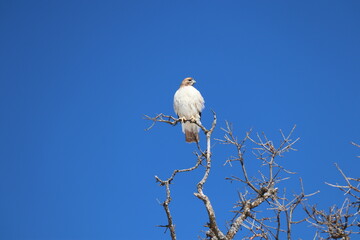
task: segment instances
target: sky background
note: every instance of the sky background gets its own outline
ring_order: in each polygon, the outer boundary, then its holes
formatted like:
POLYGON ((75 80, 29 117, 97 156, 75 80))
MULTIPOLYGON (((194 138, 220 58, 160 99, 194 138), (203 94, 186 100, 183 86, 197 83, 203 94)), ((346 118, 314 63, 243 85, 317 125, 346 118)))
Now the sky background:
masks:
MULTIPOLYGON (((351 145, 350 141, 360 143, 360 1, 158 1, 8 1, 0 1, 0 239, 64 240, 72 239, 170 239, 168 234, 155 226, 167 224, 165 214, 158 202, 164 200, 164 190, 155 183, 154 174, 166 179, 174 169, 191 167, 195 161, 193 153, 196 145, 185 143, 181 128, 158 123, 151 131, 144 131, 150 124, 142 115, 173 114, 172 97, 184 77, 194 77, 206 103, 202 122, 209 128, 212 119, 211 108, 218 114, 218 125, 212 137, 221 139, 226 120, 233 123, 235 134, 242 138, 251 127, 256 132, 265 132, 270 139, 279 140, 279 128, 286 133, 296 124, 294 136, 302 138, 296 145, 298 151, 288 153, 280 161, 287 169, 298 172, 284 185, 290 194, 299 190, 298 178, 303 177, 305 191, 309 193, 320 190, 319 194, 309 199, 309 204, 317 204, 324 208, 341 203, 344 197, 342 193, 324 184, 324 182, 343 182, 334 165, 336 161, 348 176, 359 177, 360 149, 351 145)), ((195 239, 202 235, 207 219, 202 203, 192 195, 202 174, 199 170, 192 173, 179 175, 172 186, 173 200, 171 208, 178 233, 178 239, 195 239)), ((225 222, 233 217, 231 211, 241 185, 223 180, 232 175, 241 176, 239 167, 222 166, 228 157, 235 153, 231 147, 214 144, 212 174, 204 190, 212 200, 221 229, 225 231, 225 222)), ((315 231, 306 224, 295 229, 295 238, 312 239, 315 231)), ((256 170, 259 164, 248 149, 248 163, 256 170)))

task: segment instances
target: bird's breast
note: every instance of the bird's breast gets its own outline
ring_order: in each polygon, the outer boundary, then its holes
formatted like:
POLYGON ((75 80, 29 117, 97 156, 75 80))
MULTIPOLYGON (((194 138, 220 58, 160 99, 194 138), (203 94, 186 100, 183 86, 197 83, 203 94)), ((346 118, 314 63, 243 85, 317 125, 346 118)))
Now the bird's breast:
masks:
POLYGON ((183 87, 181 88, 175 93, 174 98, 174 109, 178 116, 188 118, 190 118, 199 114, 202 110, 204 106, 204 101, 199 91, 194 88, 191 86, 186 86, 188 87, 183 87))

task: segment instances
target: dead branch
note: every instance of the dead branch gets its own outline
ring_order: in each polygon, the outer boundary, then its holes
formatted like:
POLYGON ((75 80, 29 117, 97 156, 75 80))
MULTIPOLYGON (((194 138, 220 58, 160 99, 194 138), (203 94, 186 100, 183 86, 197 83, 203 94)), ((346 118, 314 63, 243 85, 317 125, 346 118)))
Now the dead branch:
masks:
POLYGON ((307 207, 304 208, 309 217, 307 220, 313 226, 318 229, 320 234, 322 233, 327 235, 328 239, 341 239, 346 240, 350 239, 350 234, 360 234, 352 230, 353 227, 359 227, 359 222, 356 217, 357 213, 351 213, 352 204, 349 199, 345 199, 342 206, 340 208, 336 206, 331 207, 328 212, 321 210, 317 209, 317 206, 307 207))
POLYGON ((210 200, 208 196, 204 194, 203 189, 203 187, 207 180, 209 176, 211 168, 211 135, 215 128, 216 124, 217 121, 215 112, 212 113, 214 117, 211 129, 203 131, 206 133, 207 144, 206 157, 206 169, 202 179, 200 181, 197 185, 197 193, 193 194, 201 200, 202 200, 206 208, 209 220, 209 225, 210 231, 209 235, 216 237, 215 239, 217 239, 221 240, 226 239, 224 234, 220 230, 216 221, 215 212, 213 208, 210 200))
MULTIPOLYGON (((207 141, 206 142, 207 147, 205 152, 201 151, 199 144, 197 144, 198 149, 201 154, 197 154, 198 161, 195 166, 187 169, 178 170, 174 170, 173 174, 166 180, 162 180, 156 176, 155 177, 158 182, 160 182, 160 185, 166 187, 166 200, 162 204, 167 215, 168 223, 165 227, 171 230, 170 231, 172 239, 175 240, 176 238, 175 229, 169 207, 171 201, 170 188, 170 184, 173 180, 177 173, 191 171, 196 169, 201 164, 202 160, 206 160, 206 164, 205 171, 203 177, 197 185, 197 193, 194 193, 194 195, 203 201, 208 214, 209 220, 209 228, 211 233, 218 239, 225 239, 223 234, 218 227, 215 216, 215 212, 211 204, 209 197, 203 193, 203 187, 207 180, 209 176, 211 168, 211 136, 216 126, 217 119, 214 111, 213 114, 213 121, 211 129, 206 129, 205 127, 195 120, 185 120, 185 122, 188 121, 197 124, 204 133, 205 133, 207 141)), ((154 117, 145 116, 146 119, 153 121, 152 125, 146 130, 150 129, 154 126, 156 122, 161 122, 169 124, 173 126, 180 122, 184 122, 184 120, 173 117, 168 115, 165 115, 161 113, 154 117)))
POLYGON ((277 183, 288 178, 280 178, 281 171, 288 174, 295 174, 287 170, 277 163, 276 158, 282 157, 284 153, 293 150, 297 150, 293 146, 300 138, 292 140, 291 136, 294 131, 296 126, 293 127, 288 135, 285 135, 280 129, 280 133, 283 139, 277 147, 268 138, 265 133, 260 134, 256 134, 256 139, 251 136, 251 129, 240 142, 234 135, 231 123, 226 123, 226 128, 222 130, 225 132, 223 139, 218 139, 221 143, 235 146, 237 155, 236 157, 231 157, 224 163, 232 166, 233 162, 240 162, 242 177, 233 176, 227 179, 234 181, 238 181, 244 184, 253 191, 254 198, 247 198, 248 193, 243 194, 239 193, 239 200, 235 205, 239 210, 235 211, 236 215, 226 235, 227 240, 233 239, 240 227, 244 227, 250 231, 257 237, 259 233, 263 239, 279 239, 281 231, 287 234, 287 239, 291 239, 291 226, 305 221, 305 218, 294 222, 293 215, 296 208, 308 197, 314 194, 305 194, 302 187, 302 192, 289 201, 284 196, 283 201, 279 201, 277 183), (245 143, 248 140, 255 145, 254 149, 256 158, 260 160, 262 165, 267 167, 267 173, 259 170, 260 178, 253 177, 249 177, 247 169, 247 162, 244 157, 245 151, 245 143), (254 209, 266 202, 276 213, 274 218, 259 218, 254 209), (280 224, 282 213, 285 215, 286 229, 282 229, 280 224))
POLYGON ((349 195, 353 196, 358 201, 360 201, 360 194, 359 196, 360 190, 360 178, 357 178, 347 177, 345 174, 337 164, 335 162, 335 165, 338 170, 344 179, 346 183, 346 185, 332 184, 326 182, 327 185, 337 188, 342 191, 349 195))
MULTIPOLYGON (((190 122, 195 124, 200 127, 205 134, 210 130, 208 130, 201 124, 195 120, 193 119, 188 119, 184 120, 179 118, 176 118, 170 115, 166 115, 162 113, 161 113, 154 117, 151 117, 147 115, 144 115, 145 119, 153 121, 153 123, 146 129, 145 130, 147 131, 154 127, 157 121, 158 122, 166 123, 174 126, 178 124, 180 122, 184 123, 186 122, 190 122)), ((213 112, 214 116, 216 116, 215 113, 216 112, 213 112)))
MULTIPOLYGON (((335 166, 345 181, 345 185, 343 184, 331 184, 326 182, 327 185, 337 188, 345 193, 343 194, 352 197, 356 200, 349 200, 351 199, 346 197, 341 207, 338 207, 335 205, 330 208, 328 212, 319 209, 315 206, 308 207, 304 207, 304 208, 309 218, 306 220, 319 230, 319 235, 324 233, 327 237, 327 239, 341 239, 346 240, 350 239, 350 235, 360 233, 359 229, 360 223, 358 219, 360 211, 360 187, 360 178, 356 178, 348 177, 335 162, 335 166), (357 228, 357 231, 353 230, 357 228)), ((360 146, 352 142, 353 145, 360 147, 360 146)))
POLYGON ((351 142, 351 144, 355 146, 360 148, 360 145, 354 142, 351 142))
POLYGON ((197 160, 196 164, 192 167, 185 169, 178 170, 174 170, 171 176, 166 180, 162 180, 157 176, 155 176, 156 181, 160 183, 161 186, 165 186, 166 188, 166 198, 162 205, 164 208, 168 220, 168 224, 166 225, 160 225, 160 227, 165 227, 170 230, 170 233, 172 240, 176 240, 175 226, 173 223, 173 221, 169 206, 171 199, 170 185, 171 183, 174 179, 177 173, 187 172, 192 171, 199 167, 204 157, 204 154, 199 154, 195 153, 197 156, 197 160))
POLYGON ((240 194, 240 200, 236 205, 239 209, 236 213, 237 216, 233 219, 232 224, 226 236, 229 239, 233 239, 237 231, 243 226, 255 234, 261 234, 263 239, 280 239, 281 233, 286 233, 287 239, 291 239, 292 225, 304 222, 307 219, 294 220, 294 211, 299 205, 309 197, 317 193, 305 194, 300 178, 300 183, 302 191, 300 194, 294 194, 293 199, 289 200, 286 197, 286 192, 284 189, 284 197, 278 197, 279 191, 276 185, 280 182, 289 178, 287 177, 280 177, 281 173, 294 174, 277 163, 276 157, 282 157, 284 153, 293 150, 297 150, 293 146, 300 138, 292 139, 291 136, 295 129, 295 125, 287 136, 280 130, 282 140, 277 148, 272 141, 268 139, 265 133, 260 134, 256 134, 256 138, 251 137, 251 131, 248 132, 243 140, 239 141, 233 134, 231 125, 227 124, 227 128, 223 129, 225 133, 224 139, 219 142, 226 144, 234 145, 237 150, 237 156, 229 159, 225 163, 231 163, 235 161, 240 162, 243 178, 233 177, 227 179, 239 181, 244 184, 250 189, 253 190, 254 198, 246 198, 246 194, 240 194), (246 163, 244 155, 245 151, 243 148, 247 140, 254 144, 254 155, 260 160, 262 165, 267 167, 267 172, 259 171, 260 177, 256 178, 254 175, 250 180, 246 167, 246 163), (274 210, 275 217, 259 217, 254 209, 266 202, 270 207, 268 210, 274 210), (281 225, 281 221, 285 221, 285 230, 281 225), (249 217, 252 221, 248 221, 249 217))
MULTIPOLYGON (((248 131, 245 137, 239 140, 233 133, 232 125, 227 122, 223 139, 217 139, 220 143, 234 146, 236 150, 236 155, 229 158, 225 163, 231 166, 239 162, 241 176, 232 176, 226 179, 239 182, 244 185, 246 189, 244 193, 239 192, 239 200, 234 204, 235 215, 230 222, 226 233, 221 231, 216 219, 215 211, 208 196, 204 192, 204 187, 210 175, 212 163, 211 146, 211 137, 217 122, 216 115, 213 111, 213 120, 211 128, 207 129, 195 120, 185 120, 176 118, 169 115, 159 114, 154 117, 145 116, 145 118, 152 121, 152 125, 147 130, 151 129, 158 121, 174 126, 178 123, 188 121, 198 125, 206 136, 206 148, 204 152, 197 143, 198 152, 195 153, 197 160, 196 164, 192 167, 185 169, 174 170, 169 179, 163 180, 156 176, 156 181, 166 188, 166 198, 162 204, 166 214, 168 223, 161 226, 169 229, 172 240, 176 239, 175 225, 169 207, 171 200, 170 186, 178 173, 188 172, 197 169, 200 165, 204 165, 204 174, 196 186, 197 191, 193 194, 203 202, 208 216, 206 239, 217 240, 233 240, 240 229, 248 231, 248 236, 242 239, 263 239, 268 240, 291 239, 293 226, 307 221, 318 230, 314 238, 323 239, 321 235, 325 234, 328 239, 338 239, 347 240, 351 234, 359 234, 354 229, 360 226, 358 218, 360 206, 359 191, 360 179, 348 177, 336 164, 337 169, 343 177, 346 183, 341 185, 327 183, 328 185, 338 188, 356 199, 356 201, 345 200, 341 208, 334 206, 327 212, 320 210, 315 206, 307 207, 304 203, 307 199, 319 191, 306 195, 300 178, 301 192, 288 197, 285 189, 281 191, 278 186, 279 183, 289 178, 286 174, 295 174, 280 165, 278 159, 283 156, 286 152, 295 151, 294 145, 300 138, 292 139, 292 135, 296 127, 295 125, 286 136, 280 129, 282 139, 277 146, 269 139, 265 133, 252 135, 252 130, 248 131), (255 174, 249 174, 248 167, 249 161, 245 156, 245 146, 247 142, 253 145, 252 152, 262 168, 255 174), (295 212, 301 204, 307 216, 301 219, 295 219, 295 212), (262 210, 266 210, 262 217, 262 210), (274 214, 269 216, 269 211, 274 214), (359 208, 354 212, 355 207, 359 208)), ((351 143, 359 148, 359 144, 351 143)))
MULTIPOLYGON (((360 145, 354 142, 351 142, 351 144, 359 148, 360 148, 360 145)), ((360 156, 356 156, 359 158, 360 158, 360 156)))
MULTIPOLYGON (((166 180, 162 180, 157 176, 155 176, 156 181, 160 183, 161 186, 165 186, 166 190, 166 198, 162 204, 165 211, 167 217, 168 223, 167 225, 160 225, 160 227, 165 227, 170 230, 170 233, 172 240, 176 240, 176 235, 175 228, 169 206, 171 201, 170 185, 178 173, 187 172, 193 171, 199 167, 201 163, 207 156, 200 148, 198 144, 197 146, 201 154, 195 153, 196 157, 197 155, 197 160, 196 164, 192 167, 186 169, 174 170, 171 176, 166 180)), ((161 113, 154 117, 150 117, 146 115, 145 116, 146 119, 153 121, 152 125, 145 130, 150 130, 154 126, 156 122, 161 122, 169 124, 173 126, 182 121, 181 119, 175 118, 169 115, 165 115, 161 113)), ((194 121, 201 129, 206 129, 198 123, 194 121)), ((184 121, 189 121, 194 122, 190 120, 189 120, 184 121)))

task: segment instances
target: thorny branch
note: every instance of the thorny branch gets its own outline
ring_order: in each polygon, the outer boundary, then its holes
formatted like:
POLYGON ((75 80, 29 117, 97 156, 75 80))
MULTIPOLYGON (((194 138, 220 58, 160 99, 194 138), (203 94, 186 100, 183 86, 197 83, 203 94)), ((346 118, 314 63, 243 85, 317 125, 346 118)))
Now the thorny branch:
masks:
POLYGON ((238 141, 237 137, 234 136, 232 127, 228 122, 226 125, 224 139, 219 140, 221 143, 235 146, 237 155, 236 157, 232 157, 225 162, 232 166, 232 162, 239 162, 241 167, 241 172, 244 177, 236 177, 226 178, 231 181, 239 181, 254 192, 251 193, 239 194, 239 200, 234 207, 240 209, 235 211, 235 216, 226 235, 226 239, 232 239, 242 226, 247 229, 253 234, 252 237, 257 236, 263 239, 280 239, 280 233, 286 233, 287 239, 291 239, 291 226, 306 220, 293 221, 293 214, 296 208, 307 198, 317 193, 309 194, 305 195, 303 187, 301 194, 295 194, 293 200, 287 200, 285 196, 282 198, 278 197, 279 191, 276 184, 288 178, 280 179, 280 172, 284 171, 289 174, 294 174, 278 164, 276 160, 277 157, 282 157, 284 153, 294 149, 293 146, 300 138, 294 140, 290 137, 295 129, 295 125, 287 136, 280 130, 282 140, 277 148, 267 137, 264 133, 262 135, 256 134, 256 138, 251 137, 251 129, 242 140, 238 141), (244 156, 245 152, 245 144, 248 140, 254 144, 254 154, 263 166, 267 166, 267 172, 261 171, 259 178, 254 177, 250 178, 247 169, 247 163, 244 156), (257 212, 253 210, 265 202, 269 205, 268 210, 275 210, 275 217, 259 217, 257 212), (286 229, 281 228, 281 216, 285 214, 286 229), (251 194, 255 197, 247 197, 251 194))
MULTIPOLYGON (((355 202, 353 202, 353 205, 356 205, 359 209, 360 207, 360 178, 356 178, 348 177, 336 163, 335 162, 335 166, 342 176, 346 183, 346 185, 335 184, 325 183, 330 186, 337 188, 345 193, 345 195, 349 195, 355 199, 355 202)), ((352 143, 353 145, 359 147, 360 149, 360 145, 356 144, 353 141, 352 143)))
MULTIPOLYGON (((360 145, 354 142, 351 142, 351 144, 359 148, 360 148, 360 145)), ((357 157, 360 158, 360 156, 357 157)))
POLYGON ((206 156, 206 169, 203 177, 197 185, 197 193, 194 193, 194 195, 203 201, 209 218, 209 231, 207 234, 210 236, 214 236, 216 240, 217 239, 221 240, 226 239, 224 234, 220 230, 216 221, 215 212, 213 208, 210 200, 208 196, 204 194, 203 189, 203 187, 210 173, 211 167, 211 135, 215 128, 216 124, 216 116, 214 112, 213 111, 214 117, 214 121, 213 119, 212 127, 208 130, 204 131, 206 134, 207 145, 206 156))
POLYGON ((355 146, 360 148, 360 145, 354 142, 351 142, 351 144, 355 146))
MULTIPOLYGON (((324 234, 328 237, 326 239, 339 239, 346 240, 350 239, 350 234, 360 234, 360 222, 358 218, 360 211, 360 178, 356 178, 348 177, 336 163, 335 166, 342 176, 346 183, 346 185, 335 184, 325 183, 328 185, 339 189, 344 192, 344 195, 347 195, 351 198, 345 198, 344 202, 340 208, 335 205, 330 208, 328 212, 318 209, 317 206, 306 207, 304 208, 309 217, 307 221, 313 226, 318 229, 318 235, 324 234), (353 200, 349 199, 352 198, 353 200)), ((359 145, 352 142, 354 146, 360 147, 359 145)), ((321 239, 325 239, 323 238, 319 237, 321 239)))
POLYGON ((347 177, 337 164, 335 162, 335 165, 336 167, 343 177, 347 184, 348 185, 342 185, 326 183, 326 184, 330 186, 335 187, 346 193, 344 194, 349 194, 360 200, 360 196, 354 195, 352 191, 351 193, 351 190, 355 192, 360 193, 360 189, 359 187, 360 182, 360 178, 355 178, 347 177), (354 184, 357 184, 355 187, 354 184))
MULTIPOLYGON (((316 206, 309 207, 304 208, 309 217, 307 220, 313 226, 319 230, 319 234, 326 234, 327 238, 325 239, 336 239, 349 240, 351 234, 359 234, 359 231, 352 231, 353 227, 359 227, 359 222, 357 218, 358 213, 351 213, 352 206, 349 199, 345 199, 341 207, 333 206, 327 212, 323 210, 318 210, 316 206)), ((323 240, 324 238, 319 237, 323 240)))
MULTIPOLYGON (((211 130, 207 130, 203 125, 196 121, 191 119, 184 120, 179 118, 176 118, 170 115, 166 115, 162 113, 161 113, 154 117, 151 117, 147 115, 144 116, 146 120, 150 120, 154 122, 146 129, 145 130, 147 131, 154 127, 157 121, 158 122, 166 123, 174 126, 178 124, 180 122, 189 122, 194 123, 200 127, 205 134, 211 130)), ((216 125, 216 115, 213 111, 215 123, 216 125)))
MULTIPOLYGON (((341 208, 332 207, 328 213, 318 210, 315 205, 310 208, 304 204, 308 197, 318 193, 305 194, 301 178, 300 180, 301 192, 288 198, 285 190, 279 190, 278 184, 290 177, 282 177, 283 173, 294 174, 283 167, 278 163, 278 159, 283 157, 284 153, 291 151, 296 151, 293 146, 300 138, 291 139, 296 126, 291 129, 290 133, 286 135, 280 130, 282 139, 277 147, 264 133, 252 136, 252 131, 247 132, 245 137, 239 141, 233 133, 231 124, 226 122, 225 134, 223 140, 216 139, 222 143, 234 146, 236 150, 236 156, 229 159, 224 163, 232 166, 237 161, 240 165, 241 177, 235 176, 228 178, 231 182, 236 181, 244 184, 247 190, 243 193, 239 192, 239 199, 234 206, 235 217, 230 221, 226 234, 221 231, 215 217, 215 211, 208 196, 204 193, 203 188, 209 176, 211 168, 211 136, 216 126, 216 115, 213 111, 214 118, 211 128, 207 129, 198 122, 191 120, 185 120, 197 124, 206 136, 206 151, 202 151, 198 143, 197 147, 200 153, 196 153, 197 161, 195 165, 187 169, 175 170, 167 180, 162 180, 155 175, 156 181, 166 188, 166 198, 162 205, 167 216, 168 224, 160 227, 169 228, 172 240, 176 239, 175 228, 169 206, 171 199, 170 185, 178 173, 193 171, 206 162, 204 174, 197 186, 197 192, 193 194, 202 201, 207 211, 209 221, 207 225, 208 229, 206 233, 207 239, 216 240, 233 240, 240 229, 248 229, 249 236, 243 235, 243 239, 262 239, 267 240, 292 239, 292 226, 306 221, 319 230, 313 238, 323 239, 320 235, 326 233, 329 239, 337 239, 348 240, 350 234, 357 233, 351 228, 360 226, 358 218, 360 206, 359 191, 360 179, 347 177, 340 168, 336 165, 347 185, 332 184, 326 183, 331 186, 338 188, 356 199, 356 202, 350 202, 347 198, 341 208), (249 162, 245 156, 245 146, 247 142, 256 146, 252 148, 254 156, 260 161, 262 167, 257 176, 248 170, 249 162), (302 205, 307 215, 304 219, 294 220, 294 213, 302 205), (357 206, 357 210, 354 214, 350 210, 357 206)), ((157 122, 163 122, 174 126, 183 120, 168 115, 160 114, 154 117, 144 116, 154 122, 147 130, 151 129, 157 122)), ((359 144, 351 143, 359 148, 359 144)))
MULTIPOLYGON (((205 195, 203 191, 203 187, 210 173, 211 165, 211 135, 215 129, 217 120, 215 112, 213 112, 213 121, 212 125, 210 129, 206 129, 203 125, 198 122, 194 120, 185 120, 196 124, 202 129, 206 136, 206 141, 207 147, 205 152, 201 151, 199 144, 197 144, 198 149, 201 154, 195 153, 197 156, 197 163, 193 167, 186 169, 178 170, 174 170, 173 174, 166 180, 161 180, 159 177, 155 176, 156 180, 161 183, 159 184, 166 187, 166 200, 162 204, 166 213, 168 221, 167 225, 160 227, 165 227, 170 230, 171 238, 174 240, 176 239, 175 226, 173 223, 172 217, 170 211, 169 205, 171 201, 170 184, 174 179, 177 173, 183 172, 187 172, 192 171, 199 167, 199 166, 203 160, 206 160, 206 165, 204 175, 203 177, 197 185, 197 191, 199 192, 193 194, 203 201, 209 217, 210 226, 209 227, 211 231, 219 238, 217 239, 223 239, 224 234, 220 230, 217 225, 215 215, 214 209, 213 209, 209 198, 205 195)), ((161 113, 154 117, 145 116, 146 119, 153 121, 152 125, 146 130, 150 129, 154 126, 156 122, 160 122, 167 123, 174 126, 178 123, 183 121, 183 120, 167 115, 161 113)))
POLYGON ((156 181, 160 183, 160 186, 165 186, 166 188, 166 198, 162 205, 163 206, 167 216, 168 221, 168 225, 160 225, 160 227, 165 227, 170 230, 170 234, 172 239, 175 240, 176 238, 175 228, 169 206, 171 199, 170 185, 171 183, 174 179, 177 173, 187 172, 192 171, 199 167, 204 157, 204 154, 199 155, 201 154, 196 153, 197 157, 197 161, 195 165, 192 167, 185 169, 178 170, 174 170, 171 176, 166 180, 162 180, 157 176, 155 176, 156 181))

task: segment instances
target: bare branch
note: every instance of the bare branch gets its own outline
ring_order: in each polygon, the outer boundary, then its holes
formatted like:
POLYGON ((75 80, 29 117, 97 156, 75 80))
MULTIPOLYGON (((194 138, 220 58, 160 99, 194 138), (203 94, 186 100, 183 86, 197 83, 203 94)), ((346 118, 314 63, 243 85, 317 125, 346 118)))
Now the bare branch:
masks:
MULTIPOLYGON (((351 142, 351 144, 359 148, 360 148, 360 145, 354 142, 351 142)), ((356 156, 359 158, 360 158, 360 156, 356 156)))
POLYGON ((203 187, 207 180, 210 173, 211 167, 211 136, 216 126, 217 119, 216 114, 213 110, 213 122, 211 128, 207 129, 196 120, 186 120, 175 118, 169 115, 159 114, 155 117, 144 116, 147 119, 153 121, 153 123, 147 130, 152 128, 156 122, 161 122, 169 124, 173 126, 180 122, 184 122, 189 121, 189 122, 197 124, 200 128, 206 135, 206 143, 207 147, 205 152, 201 151, 199 144, 197 144, 197 147, 201 153, 197 155, 198 159, 196 165, 188 169, 174 170, 173 174, 168 179, 164 181, 159 178, 155 176, 156 180, 163 186, 166 186, 167 197, 163 204, 168 220, 168 224, 166 227, 170 229, 172 240, 176 239, 175 229, 170 212, 169 208, 169 204, 171 200, 170 192, 170 188, 169 186, 171 182, 175 177, 177 173, 191 171, 197 168, 201 163, 203 159, 206 160, 206 164, 205 171, 203 177, 197 185, 197 193, 194 193, 194 195, 203 201, 208 214, 209 220, 209 226, 211 233, 218 239, 225 239, 224 235, 219 228, 215 216, 215 212, 211 204, 209 197, 203 193, 203 187))
MULTIPOLYGON (((360 182, 360 179, 350 178, 352 177, 347 177, 338 165, 335 162, 335 165, 336 167, 343 177, 347 184, 348 185, 331 184, 326 182, 327 185, 338 188, 343 191, 346 193, 344 194, 350 194, 351 189, 352 190, 358 193, 360 193, 360 190, 359 185, 358 183, 355 187, 351 181, 360 182)), ((360 196, 358 196, 352 195, 354 196, 359 200, 360 200, 360 196)))
MULTIPOLYGON (((239 193, 239 201, 234 205, 240 209, 235 211, 236 215, 226 235, 227 240, 233 239, 235 235, 239 230, 241 226, 246 228, 256 235, 261 229, 261 236, 265 239, 280 239, 280 233, 287 233, 287 239, 291 239, 291 226, 305 221, 306 219, 294 221, 293 214, 295 210, 306 198, 317 193, 305 195, 303 188, 301 194, 294 195, 294 199, 288 201, 285 196, 285 191, 281 202, 278 195, 278 188, 274 186, 281 181, 288 179, 288 177, 280 177, 280 173, 295 174, 280 166, 276 161, 276 157, 282 157, 284 153, 294 149, 293 146, 299 139, 292 140, 291 138, 296 126, 293 127, 287 136, 280 130, 282 140, 277 148, 265 133, 259 134, 255 134, 256 138, 251 137, 251 130, 247 133, 245 138, 240 141, 234 136, 231 124, 226 123, 226 128, 221 130, 225 131, 224 139, 219 140, 222 144, 226 144, 235 146, 237 151, 237 156, 227 160, 225 164, 229 163, 232 167, 232 162, 240 162, 243 178, 233 176, 227 179, 233 181, 238 181, 245 184, 249 189, 253 190, 255 197, 247 199, 245 194, 239 193), (244 146, 247 139, 257 147, 253 148, 256 158, 262 161, 262 166, 267 166, 268 172, 259 171, 260 179, 254 176, 250 179, 248 175, 244 153, 245 153, 244 146), (254 209, 264 203, 268 203, 276 213, 274 219, 268 218, 259 218, 254 211, 254 209), (281 228, 281 218, 283 212, 285 214, 286 226, 286 230, 281 228), (249 223, 248 218, 254 219, 249 223), (268 220, 270 225, 266 224, 268 220), (272 225, 275 221, 276 225, 272 225)), ((303 185, 301 179, 299 184, 303 185)))
POLYGON ((153 121, 152 125, 149 128, 145 129, 147 131, 151 129, 155 124, 157 122, 161 122, 170 124, 174 126, 179 122, 181 121, 181 120, 172 116, 163 114, 164 113, 161 113, 154 117, 151 117, 147 115, 144 115, 145 119, 153 121))
POLYGON ((310 223, 322 233, 327 234, 328 238, 349 240, 350 238, 349 236, 354 233, 358 234, 358 232, 353 231, 352 228, 355 227, 355 228, 359 226, 359 223, 356 218, 357 213, 349 213, 352 205, 349 200, 350 199, 345 199, 340 209, 336 206, 331 207, 328 213, 323 210, 318 210, 316 206, 313 206, 309 208, 305 207, 304 210, 308 214, 309 218, 306 220, 310 223), (350 222, 350 218, 355 218, 354 220, 350 222))
MULTIPOLYGON (((192 171, 198 168, 203 160, 208 156, 201 150, 199 144, 197 144, 198 149, 201 153, 199 154, 195 152, 196 157, 197 155, 197 160, 196 164, 192 167, 186 169, 182 169, 174 170, 171 176, 166 180, 162 180, 157 176, 155 176, 156 181, 160 183, 160 185, 166 187, 166 198, 162 205, 166 213, 168 224, 166 225, 160 225, 160 227, 165 227, 170 230, 170 233, 172 240, 176 240, 175 225, 174 225, 172 217, 169 206, 171 201, 170 185, 174 179, 177 173, 187 172, 192 171)), ((189 121, 194 123, 198 125, 205 133, 209 131, 197 122, 192 120, 184 120, 160 113, 154 117, 150 117, 145 114, 145 119, 153 121, 152 125, 146 130, 150 130, 154 126, 156 122, 161 122, 169 124, 175 126, 179 122, 184 122, 189 121)), ((212 131, 215 127, 214 125, 212 131)))
POLYGON ((176 240, 175 226, 173 223, 173 221, 169 206, 171 199, 170 185, 177 173, 187 172, 192 171, 199 167, 204 157, 204 155, 203 154, 199 155, 200 154, 195 153, 197 156, 197 163, 192 167, 185 169, 178 170, 174 170, 171 176, 166 180, 162 180, 157 176, 155 176, 156 181, 160 183, 161 186, 165 186, 166 188, 166 198, 162 205, 163 206, 167 216, 168 221, 168 225, 160 225, 160 227, 165 227, 170 230, 170 232, 172 240, 176 240))
POLYGON ((351 142, 351 144, 355 146, 360 148, 360 145, 354 142, 351 142))
MULTIPOLYGON (((154 117, 151 117, 147 115, 144 115, 145 119, 153 121, 153 123, 146 129, 145 130, 147 131, 151 129, 155 124, 156 122, 160 122, 169 124, 174 126, 178 124, 180 122, 184 123, 186 122, 190 122, 195 124, 200 127, 205 134, 210 130, 208 130, 201 124, 197 121, 193 119, 187 119, 185 120, 180 118, 176 118, 170 115, 166 115, 162 113, 161 113, 154 117)), ((213 113, 215 114, 214 111, 213 113)))
MULTIPOLYGON (((225 133, 223 139, 216 139, 222 144, 234 146, 236 150, 236 154, 227 159, 224 165, 229 164, 232 168, 235 163, 239 163, 241 176, 232 176, 225 179, 235 181, 245 186, 245 192, 238 192, 239 199, 234 205, 234 217, 229 221, 226 234, 221 231, 216 218, 215 211, 209 198, 204 192, 204 187, 210 175, 212 165, 211 138, 217 122, 216 115, 213 111, 213 120, 211 128, 207 130, 199 121, 179 119, 168 115, 160 114, 154 117, 145 116, 146 120, 151 120, 152 124, 147 130, 151 129, 156 122, 162 122, 173 126, 180 122, 188 121, 198 125, 206 136, 206 150, 202 150, 198 142, 196 151, 197 161, 191 168, 175 170, 168 179, 162 180, 155 175, 156 181, 166 188, 166 198, 162 204, 164 208, 168 221, 167 225, 160 226, 170 230, 171 239, 176 240, 175 226, 169 207, 171 200, 170 186, 178 173, 193 171, 201 165, 205 168, 201 179, 197 184, 197 191, 193 194, 203 202, 208 216, 206 239, 215 240, 233 240, 240 229, 247 231, 242 239, 262 239, 267 240, 292 239, 293 226, 307 222, 317 229, 314 239, 337 239, 348 240, 352 234, 360 234, 354 230, 360 226, 359 220, 360 200, 359 194, 360 178, 347 177, 337 164, 335 165, 345 181, 345 185, 325 183, 343 191, 356 200, 352 202, 347 198, 341 207, 331 207, 329 211, 318 210, 316 206, 309 207, 305 205, 305 201, 319 191, 305 195, 303 183, 300 177, 301 193, 293 193, 290 197, 286 190, 279 190, 278 183, 289 179, 288 174, 295 174, 280 165, 278 160, 287 152, 297 150, 293 147, 300 138, 292 139, 292 135, 296 127, 295 125, 287 135, 280 129, 281 140, 277 145, 264 133, 252 135, 252 130, 248 131, 243 139, 239 139, 234 135, 232 125, 226 121, 226 127, 222 129, 225 133), (245 156, 245 143, 256 146, 251 149, 261 169, 253 174, 249 171, 249 161, 245 156), (307 216, 297 220, 295 216, 301 204, 307 216), (323 234, 328 238, 322 238, 323 234)), ((351 143, 359 148, 359 144, 351 143)))
POLYGON ((203 189, 203 187, 207 180, 209 176, 211 168, 211 135, 215 128, 217 120, 215 112, 213 110, 213 117, 214 117, 211 129, 209 130, 203 130, 206 134, 207 143, 206 158, 206 169, 204 174, 202 178, 198 184, 197 185, 197 193, 194 193, 195 196, 202 200, 204 204, 208 214, 209 220, 210 235, 216 237, 216 239, 221 240, 226 239, 224 235, 219 228, 217 223, 216 221, 215 212, 213 208, 210 200, 208 196, 204 194, 203 189))

